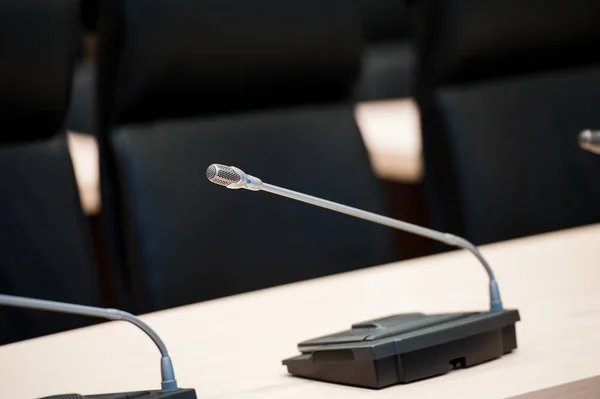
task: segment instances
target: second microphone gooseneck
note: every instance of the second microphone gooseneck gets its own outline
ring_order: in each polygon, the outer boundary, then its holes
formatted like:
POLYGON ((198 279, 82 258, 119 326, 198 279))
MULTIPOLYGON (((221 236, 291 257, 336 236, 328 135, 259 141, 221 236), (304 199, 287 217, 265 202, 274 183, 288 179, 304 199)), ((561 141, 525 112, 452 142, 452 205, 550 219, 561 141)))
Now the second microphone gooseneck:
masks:
POLYGON ((101 318, 111 320, 119 320, 126 321, 136 326, 146 333, 153 341, 161 353, 161 386, 163 391, 169 391, 177 389, 177 384, 171 359, 164 343, 155 331, 143 321, 137 317, 127 312, 115 309, 107 309, 81 305, 15 296, 0 294, 0 305, 25 308, 62 313, 66 313, 101 318))

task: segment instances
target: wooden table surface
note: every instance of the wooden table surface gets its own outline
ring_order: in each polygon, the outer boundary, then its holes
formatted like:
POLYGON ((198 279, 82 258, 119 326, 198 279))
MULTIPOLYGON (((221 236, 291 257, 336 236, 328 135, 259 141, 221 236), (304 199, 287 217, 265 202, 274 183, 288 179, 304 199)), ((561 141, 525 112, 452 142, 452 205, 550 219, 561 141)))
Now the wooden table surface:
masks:
MULTIPOLYGON (((486 274, 469 253, 458 251, 275 288, 152 314, 142 317, 160 334, 170 350, 180 386, 195 388, 199 398, 411 398, 443 398, 477 399, 517 397, 521 399, 600 398, 600 259, 599 255, 600 225, 485 246, 481 248, 497 274, 506 308, 519 308, 522 320, 517 326, 519 348, 514 353, 488 363, 408 385, 399 385, 378 391, 300 379, 288 375, 280 360, 296 354, 296 342, 348 328, 352 323, 401 312, 447 312, 486 309, 488 304, 486 274)), ((112 322, 86 328, 0 347, 0 398, 21 399, 70 392, 89 394, 159 388, 159 355, 152 342, 134 327, 122 322, 112 322)))

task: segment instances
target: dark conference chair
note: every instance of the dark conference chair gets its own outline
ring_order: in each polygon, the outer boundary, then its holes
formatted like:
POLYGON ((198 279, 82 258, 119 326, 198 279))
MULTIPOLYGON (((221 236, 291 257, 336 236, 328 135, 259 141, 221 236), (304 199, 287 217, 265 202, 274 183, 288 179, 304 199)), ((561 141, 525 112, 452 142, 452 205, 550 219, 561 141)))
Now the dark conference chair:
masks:
POLYGON ((404 0, 360 0, 363 35, 365 46, 362 56, 361 74, 355 89, 355 98, 359 101, 377 100, 410 97, 412 93, 412 87, 414 63, 414 58, 412 42, 410 35, 410 23, 409 8, 404 0))
MULTIPOLYGON (((10 39, 0 41, 0 121, 3 127, 0 137, 0 293, 71 302, 88 305, 102 306, 101 291, 87 223, 82 211, 63 124, 68 103, 73 68, 77 50, 78 9, 76 0, 55 0, 42 2, 31 0, 12 0, 0 3, 0 37, 10 39)), ((0 345, 91 324, 94 320, 87 318, 21 309, 13 309, 0 306, 0 345)))
POLYGON ((84 31, 90 33, 95 33, 97 29, 99 14, 101 0, 80 0, 80 12, 82 24, 84 31))
POLYGON ((594 205, 600 200, 600 159, 578 148, 577 137, 580 130, 600 125, 600 54, 597 50, 600 39, 600 3, 594 0, 478 1, 416 0, 413 8, 418 65, 418 98, 422 119, 424 154, 427 186, 432 222, 436 228, 461 234, 480 244, 600 222, 600 209, 594 205))
POLYGON ((71 101, 66 116, 65 127, 70 131, 85 133, 90 133, 94 132, 95 126, 96 97, 95 88, 96 79, 93 59, 97 26, 101 4, 101 0, 78 0, 79 20, 78 22, 79 28, 75 33, 80 44, 78 58, 74 69, 73 82, 70 95, 71 101))
POLYGON ((96 80, 93 60, 93 47, 94 37, 96 33, 98 13, 100 8, 100 4, 99 0, 79 0, 79 29, 74 32, 77 36, 80 46, 79 54, 73 74, 73 82, 70 95, 71 100, 67 112, 65 120, 65 127, 70 131, 85 133, 91 133, 95 130, 96 109, 95 102, 96 98, 95 87, 96 80))
POLYGON ((98 60, 101 153, 103 173, 103 205, 117 243, 115 247, 134 286, 139 311, 157 310, 393 261, 395 255, 390 230, 366 222, 265 193, 228 190, 208 182, 204 174, 210 163, 233 164, 272 183, 373 211, 386 213, 378 180, 373 176, 348 97, 358 72, 361 40, 359 16, 346 0, 253 1, 170 1, 122 0, 104 3, 100 25, 98 60))
POLYGON ((84 133, 93 133, 95 129, 96 108, 95 104, 96 98, 96 82, 94 66, 92 62, 80 62, 75 67, 73 77, 73 83, 70 96, 71 100, 70 105, 67 111, 65 126, 69 131, 84 133))

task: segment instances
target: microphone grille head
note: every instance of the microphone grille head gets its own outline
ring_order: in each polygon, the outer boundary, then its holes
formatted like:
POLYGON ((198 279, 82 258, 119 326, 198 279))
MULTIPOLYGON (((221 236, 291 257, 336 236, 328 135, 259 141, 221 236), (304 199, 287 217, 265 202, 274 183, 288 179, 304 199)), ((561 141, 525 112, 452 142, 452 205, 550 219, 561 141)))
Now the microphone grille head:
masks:
POLYGON ((212 164, 207 168, 206 175, 208 180, 216 184, 224 186, 229 186, 230 184, 237 183, 242 180, 242 176, 229 166, 222 165, 218 164, 212 164))
POLYGON ((206 175, 208 180, 211 181, 216 176, 217 170, 215 165, 211 165, 207 168, 206 175))

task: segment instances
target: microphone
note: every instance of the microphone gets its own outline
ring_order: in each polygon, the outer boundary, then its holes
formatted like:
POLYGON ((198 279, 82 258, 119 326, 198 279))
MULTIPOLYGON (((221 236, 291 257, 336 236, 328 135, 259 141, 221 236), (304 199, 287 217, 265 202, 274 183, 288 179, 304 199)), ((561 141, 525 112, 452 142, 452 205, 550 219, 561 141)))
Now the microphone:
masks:
POLYGON ((308 195, 266 183, 254 176, 247 174, 237 167, 213 164, 207 168, 206 175, 210 182, 232 189, 245 189, 253 191, 264 191, 435 240, 453 246, 470 251, 483 266, 489 278, 490 311, 427 315, 420 313, 398 314, 355 324, 348 330, 298 343, 299 355, 281 361, 290 374, 315 380, 368 388, 382 388, 399 383, 408 383, 444 374, 454 369, 470 367, 499 358, 517 348, 515 324, 521 319, 518 310, 503 308, 498 284, 490 266, 474 244, 463 238, 308 195))
POLYGON ((579 134, 578 141, 581 148, 585 150, 596 154, 600 154, 600 131, 584 130, 579 134))
POLYGON ((483 266, 488 275, 489 280, 490 310, 495 311, 503 310, 498 283, 490 266, 475 245, 463 238, 448 233, 444 233, 362 210, 308 195, 265 183, 261 179, 245 173, 237 167, 213 164, 208 167, 206 173, 208 180, 216 184, 232 189, 245 189, 253 191, 264 191, 338 212, 407 232, 435 240, 453 246, 470 251, 483 266))
MULTIPOLYGON (((195 391, 188 389, 179 389, 175 377, 173 365, 165 344, 154 330, 142 320, 130 313, 115 309, 109 309, 31 298, 0 294, 0 305, 71 314, 101 318, 109 320, 119 320, 129 322, 140 329, 154 342, 161 354, 160 366, 161 370, 161 390, 142 392, 117 394, 97 395, 92 396, 97 399, 101 399, 105 396, 109 399, 114 399, 134 397, 139 398, 159 398, 166 397, 174 399, 196 399, 195 391), (134 394, 138 396, 130 396, 134 394)), ((75 394, 54 396, 51 398, 85 397, 75 394)))

